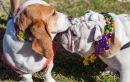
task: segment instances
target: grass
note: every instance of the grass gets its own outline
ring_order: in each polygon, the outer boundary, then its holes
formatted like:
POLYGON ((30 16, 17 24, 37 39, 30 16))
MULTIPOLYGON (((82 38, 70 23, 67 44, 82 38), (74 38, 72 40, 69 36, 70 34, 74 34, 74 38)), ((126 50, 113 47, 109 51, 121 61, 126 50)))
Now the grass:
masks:
MULTIPOLYGON (((56 54, 55 58, 54 63, 55 64, 52 72, 53 76, 56 80, 58 82, 119 82, 119 74, 113 75, 114 76, 110 75, 105 76, 101 75, 102 72, 107 65, 104 64, 99 58, 93 63, 86 67, 82 65, 82 60, 79 55, 70 53, 64 50, 60 42, 60 37, 56 37, 55 40, 59 45, 59 49, 56 54)), ((44 0, 46 1, 52 5, 58 11, 65 13, 74 17, 78 17, 83 15, 87 10, 91 10, 99 12, 105 11, 108 12, 112 12, 117 14, 121 13, 125 13, 130 14, 130 2, 123 3, 116 0, 70 0, 44 0)), ((0 60, 0 82, 14 82, 20 80, 19 74, 15 73, 8 65, 4 63, 0 60)), ((2 54, 2 41, 3 35, 5 31, 5 28, 7 20, 7 16, 0 6, 0 15, 1 13, 0 20, 0 57, 2 54)), ((43 71, 41 71, 39 72, 34 74, 33 77, 34 81, 37 82, 42 82, 43 80, 43 71)), ((8 0, 3 0, 7 10, 11 9, 10 8, 10 6, 8 0)), ((25 0, 21 0, 23 1, 25 0)))

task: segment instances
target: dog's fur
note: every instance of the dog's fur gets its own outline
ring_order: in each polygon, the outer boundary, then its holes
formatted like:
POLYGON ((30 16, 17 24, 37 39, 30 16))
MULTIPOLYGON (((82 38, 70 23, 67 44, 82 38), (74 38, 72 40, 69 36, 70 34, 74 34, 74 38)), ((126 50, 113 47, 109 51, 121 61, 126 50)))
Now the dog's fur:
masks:
MULTIPOLYGON (((104 20, 104 16, 96 12, 90 11, 88 11, 85 15, 79 18, 75 18, 72 22, 73 24, 67 31, 62 34, 62 39, 61 37, 63 47, 67 50, 73 53, 77 53, 79 54, 87 57, 91 55, 95 49, 96 46, 92 43, 95 41, 100 40, 102 36, 104 33, 104 26, 106 25, 106 21, 104 20)), ((110 48, 109 50, 105 50, 102 55, 99 55, 100 58, 109 66, 106 71, 108 72, 109 71, 107 70, 116 72, 114 71, 116 70, 120 72, 120 82, 130 82, 130 47, 128 47, 124 49, 121 50, 122 47, 130 41, 130 16, 126 14, 115 15, 114 13, 108 13, 113 16, 115 27, 113 32, 114 34, 114 36, 109 40, 110 44, 110 48)))
MULTIPOLYGON (((53 53, 54 54, 52 46, 52 41, 56 34, 57 33, 65 31, 69 26, 70 24, 70 20, 69 22, 68 16, 58 12, 47 3, 41 0, 29 0, 22 4, 21 4, 13 19, 10 19, 7 24, 6 31, 3 40, 3 47, 4 55, 8 63, 13 67, 17 69, 19 69, 15 71, 22 75, 23 79, 19 82, 32 82, 32 74, 39 71, 43 69, 43 65, 44 65, 47 59, 53 59, 53 53), (27 41, 22 38, 18 35, 19 31, 21 31, 27 35, 30 39, 32 41, 27 41), (14 27, 14 24, 16 24, 18 28, 18 30, 17 31, 14 27), (23 8, 26 7, 23 11, 20 12, 21 8, 23 8)), ((53 67, 53 60, 47 65, 45 72, 44 77, 44 82, 55 82, 51 75, 51 71, 53 67)))

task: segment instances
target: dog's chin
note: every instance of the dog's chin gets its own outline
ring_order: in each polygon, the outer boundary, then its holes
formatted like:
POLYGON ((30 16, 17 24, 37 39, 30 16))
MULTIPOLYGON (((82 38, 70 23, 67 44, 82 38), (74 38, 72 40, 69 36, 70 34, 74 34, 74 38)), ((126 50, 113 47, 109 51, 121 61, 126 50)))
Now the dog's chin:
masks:
POLYGON ((89 52, 75 52, 78 54, 85 57, 88 57, 93 53, 89 52))
POLYGON ((72 50, 67 46, 63 44, 62 45, 66 51, 67 50, 69 52, 73 53, 77 53, 76 52, 72 50))

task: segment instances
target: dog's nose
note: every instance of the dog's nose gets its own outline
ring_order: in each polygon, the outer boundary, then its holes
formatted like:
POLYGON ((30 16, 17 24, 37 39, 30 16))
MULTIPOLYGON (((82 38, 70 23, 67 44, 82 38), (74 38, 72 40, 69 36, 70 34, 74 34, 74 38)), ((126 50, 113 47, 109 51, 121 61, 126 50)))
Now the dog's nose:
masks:
POLYGON ((71 22, 72 19, 72 16, 68 16, 68 18, 71 22))

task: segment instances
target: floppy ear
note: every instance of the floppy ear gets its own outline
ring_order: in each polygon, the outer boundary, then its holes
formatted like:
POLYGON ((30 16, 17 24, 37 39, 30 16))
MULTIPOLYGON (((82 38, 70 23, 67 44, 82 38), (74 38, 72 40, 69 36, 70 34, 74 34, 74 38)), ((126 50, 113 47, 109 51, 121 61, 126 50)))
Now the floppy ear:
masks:
POLYGON ((20 30, 21 31, 22 31, 28 36, 32 38, 32 51, 33 49, 35 53, 36 52, 38 55, 45 56, 47 58, 51 58, 53 54, 52 44, 52 40, 50 35, 49 32, 47 25, 45 25, 45 23, 42 19, 41 17, 42 15, 41 11, 43 10, 43 5, 35 4, 37 5, 31 5, 26 8, 18 17, 16 20, 16 24, 17 24, 20 30))
POLYGON ((102 37, 102 35, 100 27, 97 25, 96 24, 95 29, 94 40, 97 41, 101 39, 102 37))
POLYGON ((44 25, 42 21, 37 21, 34 25, 30 27, 30 31, 32 35, 33 40, 32 45, 32 49, 38 54, 46 57, 47 58, 51 58, 53 54, 52 44, 52 40, 50 36, 49 35, 47 28, 45 25, 45 23, 44 25))
POLYGON ((31 20, 26 11, 26 10, 24 12, 20 14, 16 20, 16 24, 19 28, 20 30, 24 32, 27 27, 32 23, 32 18, 31 20))
POLYGON ((23 31, 21 32, 25 33, 26 28, 29 27, 29 26, 32 22, 32 18, 31 20, 26 12, 26 9, 24 12, 20 14, 16 20, 16 27, 20 29, 17 29, 17 31, 16 35, 19 41, 24 42, 24 39, 20 37, 22 36, 19 36, 19 31, 23 31))

